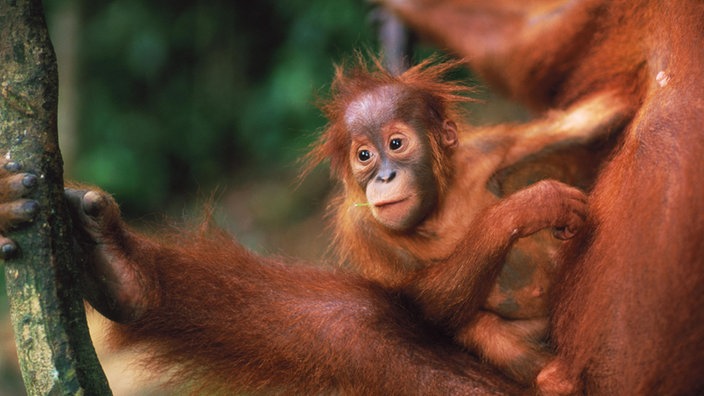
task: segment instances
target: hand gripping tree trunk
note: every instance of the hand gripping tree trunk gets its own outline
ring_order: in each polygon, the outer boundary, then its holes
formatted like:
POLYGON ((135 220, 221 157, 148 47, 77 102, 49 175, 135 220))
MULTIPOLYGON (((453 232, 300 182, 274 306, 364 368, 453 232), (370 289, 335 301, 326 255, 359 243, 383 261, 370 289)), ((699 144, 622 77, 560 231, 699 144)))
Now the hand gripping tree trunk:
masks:
POLYGON ((48 34, 40 0, 0 0, 0 154, 21 164, 26 171, 36 174, 41 181, 32 196, 43 209, 31 225, 15 232, 12 236, 21 248, 20 257, 6 263, 5 271, 20 365, 27 390, 30 395, 65 395, 72 394, 105 395, 111 393, 89 338, 81 295, 76 287, 78 276, 74 269, 70 225, 63 195, 62 162, 59 150, 56 125, 58 80, 55 56, 48 34))

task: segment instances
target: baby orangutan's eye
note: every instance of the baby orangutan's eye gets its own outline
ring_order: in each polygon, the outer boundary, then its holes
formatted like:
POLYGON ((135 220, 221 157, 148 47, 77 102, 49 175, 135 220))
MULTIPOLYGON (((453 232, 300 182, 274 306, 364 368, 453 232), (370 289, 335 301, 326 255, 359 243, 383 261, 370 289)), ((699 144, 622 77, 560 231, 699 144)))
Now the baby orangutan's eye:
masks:
POLYGON ((403 142, 402 139, 399 138, 395 138, 391 140, 389 144, 389 148, 394 151, 395 151, 399 149, 403 146, 403 142))
POLYGON ((370 160, 372 156, 371 152, 369 150, 363 149, 358 152, 358 159, 362 162, 366 162, 370 160))

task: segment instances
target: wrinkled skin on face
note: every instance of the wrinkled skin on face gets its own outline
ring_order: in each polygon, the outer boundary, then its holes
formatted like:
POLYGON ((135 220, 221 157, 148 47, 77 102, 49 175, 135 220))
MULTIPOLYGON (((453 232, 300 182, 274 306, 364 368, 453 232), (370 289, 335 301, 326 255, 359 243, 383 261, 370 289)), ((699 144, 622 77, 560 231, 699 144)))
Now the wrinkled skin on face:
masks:
MULTIPOLYGON (((432 149, 429 140, 430 126, 426 116, 415 110, 425 107, 417 97, 412 97, 402 88, 392 85, 386 85, 364 94, 350 104, 345 115, 345 121, 351 137, 349 160, 354 178, 364 191, 373 217, 383 226, 395 231, 408 231, 420 223, 436 207, 439 187, 433 169, 432 149), (405 101, 416 101, 415 105, 398 106, 405 101), (399 109, 415 109, 410 112, 399 109)), ((457 144, 457 133, 455 123, 448 121, 442 125, 443 144, 448 148, 457 144)))

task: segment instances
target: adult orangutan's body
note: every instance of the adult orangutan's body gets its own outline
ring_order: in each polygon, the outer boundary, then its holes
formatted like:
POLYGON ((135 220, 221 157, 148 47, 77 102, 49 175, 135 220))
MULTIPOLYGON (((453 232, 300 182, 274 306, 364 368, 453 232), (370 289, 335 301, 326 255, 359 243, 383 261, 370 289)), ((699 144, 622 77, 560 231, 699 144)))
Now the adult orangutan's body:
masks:
MULTIPOLYGON (((426 35, 467 56, 471 65, 505 93, 539 110, 564 109, 599 93, 613 93, 622 100, 633 116, 611 160, 598 175, 590 199, 588 231, 572 243, 553 320, 560 370, 570 379, 578 379, 588 394, 698 394, 704 392, 704 309, 704 176, 703 159, 704 91, 704 3, 688 0, 676 2, 587 0, 561 1, 387 0, 385 4, 426 35)), ((103 194, 70 192, 82 244, 86 248, 92 284, 105 287, 87 288, 87 295, 100 311, 125 324, 115 326, 121 343, 140 342, 156 351, 156 359, 174 363, 203 386, 225 385, 243 390, 296 391, 309 394, 336 391, 361 394, 514 393, 518 390, 497 373, 487 370, 422 326, 422 316, 412 304, 373 281, 343 272, 334 273, 287 265, 252 255, 225 237, 183 239, 173 244, 146 239, 123 227, 115 205, 103 194)), ((0 217, 3 229, 29 218, 32 212, 18 198, 26 192, 20 177, 4 173, 0 217)), ((507 230, 497 226, 490 234, 464 240, 465 254, 473 243, 486 248, 492 241, 506 243, 499 235, 507 230)), ((505 211, 490 208, 484 216, 499 225, 507 219, 505 211)), ((557 392, 566 390, 548 376, 543 384, 557 392)), ((4 253, 13 251, 11 240, 2 240, 4 253)))

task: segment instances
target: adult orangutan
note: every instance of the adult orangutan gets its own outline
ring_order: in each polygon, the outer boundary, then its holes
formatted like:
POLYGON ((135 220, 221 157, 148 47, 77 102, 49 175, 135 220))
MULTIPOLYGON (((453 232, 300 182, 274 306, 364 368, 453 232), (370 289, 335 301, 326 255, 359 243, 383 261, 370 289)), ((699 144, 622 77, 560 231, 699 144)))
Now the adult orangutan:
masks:
MULTIPOLYGON (((486 306, 495 312, 477 315, 514 241, 548 227, 564 227, 554 234, 569 238, 584 220, 585 197, 580 191, 554 181, 542 181, 500 200, 486 189, 490 177, 503 167, 507 167, 541 151, 588 142, 622 123, 620 102, 608 95, 585 101, 567 112, 559 112, 529 126, 505 126, 475 131, 459 144, 455 102, 464 101, 462 86, 440 81, 443 72, 457 64, 430 65, 426 62, 395 80, 381 70, 376 77, 366 71, 346 82, 340 73, 336 85, 368 87, 370 91, 355 91, 360 97, 342 95, 326 107, 332 123, 318 150, 319 155, 331 149, 335 169, 345 162, 343 175, 360 180, 360 170, 347 162, 349 149, 338 153, 337 142, 350 147, 350 132, 357 144, 380 134, 364 121, 370 121, 388 133, 394 156, 382 169, 385 185, 412 195, 400 210, 391 208, 389 189, 377 189, 373 197, 375 217, 396 232, 418 228, 418 223, 435 238, 390 239, 386 244, 375 244, 355 238, 337 241, 349 252, 376 250, 376 256, 356 255, 367 267, 384 269, 396 261, 398 245, 410 246, 429 255, 403 270, 379 275, 366 273, 365 287, 382 289, 382 297, 366 294, 373 304, 403 304, 418 326, 428 319, 442 330, 454 332, 459 341, 475 347, 511 376, 530 383, 549 356, 539 346, 545 331, 545 298, 543 288, 549 287, 549 275, 554 272, 552 260, 535 266, 520 283, 540 293, 529 298, 512 283, 499 281, 486 306), (495 326, 498 313, 519 321, 495 326), (507 351, 496 351, 496 341, 505 343, 507 351), (509 298, 519 307, 501 307, 509 298)), ((320 282, 328 276, 307 268, 283 267, 276 260, 257 257, 229 240, 216 248, 213 241, 160 243, 127 229, 121 221, 116 204, 104 193, 67 190, 79 233, 77 241, 84 251, 85 296, 102 314, 125 326, 115 326, 114 334, 123 344, 144 343, 151 345, 162 363, 175 363, 188 371, 186 378, 205 377, 207 386, 254 390, 272 383, 252 383, 245 367, 266 358, 275 342, 254 330, 256 323, 278 320, 294 329, 296 323, 320 340, 331 331, 326 312, 311 311, 306 319, 287 316, 318 298, 325 301, 332 294, 342 293, 339 282, 320 282), (292 295, 282 294, 281 312, 259 311, 270 304, 260 294, 271 289, 286 291, 292 281, 296 288, 317 289, 318 294, 297 301, 292 295), (209 297, 234 296, 219 303, 202 304, 209 297), (273 277, 261 275, 276 267, 273 277), (300 272, 306 274, 296 281, 294 274, 300 272), (228 359, 240 355, 241 362, 228 359), (323 334, 315 334, 316 324, 323 334), (217 364, 228 362, 229 368, 217 364)), ((0 224, 4 230, 36 213, 34 201, 20 199, 38 180, 29 173, 18 173, 18 163, 7 162, 0 185, 6 202, 0 211, 0 224)), ((350 379, 350 383, 335 384, 339 375, 327 376, 324 382, 302 385, 289 378, 290 383, 274 385, 283 389, 356 391, 377 389, 350 379)), ((288 329, 279 352, 307 371, 320 362, 284 345, 294 342, 288 329)), ((351 235, 364 234, 363 225, 340 220, 340 229, 351 235)), ((366 152, 373 163, 371 141, 365 147, 355 146, 351 158, 359 158, 366 152)), ((584 176, 578 171, 557 175, 566 179, 584 176)), ((2 251, 10 252, 14 245, 7 240, 2 251)), ((520 260, 507 268, 531 265, 520 260)), ((368 172, 369 178, 378 179, 381 175, 368 172)), ((356 285, 354 280, 347 279, 347 287, 356 285)), ((281 357, 287 367, 294 363, 281 357)), ((332 338, 331 348, 341 341, 332 338)))
MULTIPOLYGON (((700 165, 704 144, 698 133, 704 123, 704 77, 702 72, 704 4, 693 0, 675 2, 585 0, 569 1, 405 1, 388 4, 412 23, 423 24, 426 33, 444 41, 447 46, 475 55, 467 58, 490 82, 537 110, 562 109, 601 92, 617 92, 634 114, 610 162, 599 172, 590 199, 590 230, 572 242, 553 318, 558 355, 570 378, 580 378, 587 394, 696 394, 704 392, 704 380, 699 373, 704 364, 704 287, 704 171, 700 165)), ((492 370, 487 370, 428 329, 414 304, 376 282, 345 272, 328 272, 286 265, 251 255, 226 237, 183 237, 173 243, 143 239, 123 227, 110 198, 102 193, 69 191, 90 270, 85 274, 121 281, 87 294, 98 308, 125 324, 115 326, 118 344, 139 341, 155 352, 155 360, 171 362, 205 387, 226 383, 243 390, 296 391, 300 393, 412 394, 518 393, 519 389, 492 370), (235 263, 226 271, 232 277, 222 277, 222 262, 235 263), (235 349, 223 349, 224 340, 235 342, 235 349)), ((1 217, 4 228, 30 217, 34 205, 15 199, 26 193, 25 175, 3 174, 1 217)), ((1 251, 11 253, 15 246, 4 238, 1 251)), ((497 208, 486 213, 503 217, 497 208)))
MULTIPOLYGON (((511 179, 523 186, 548 178, 586 186, 592 179, 599 159, 598 150, 588 150, 589 144, 618 129, 625 120, 623 103, 611 95, 603 95, 581 102, 564 112, 557 112, 530 124, 475 128, 465 124, 458 104, 468 100, 465 85, 441 80, 444 73, 458 63, 433 64, 430 59, 395 77, 377 62, 371 71, 360 57, 352 70, 338 68, 333 86, 333 96, 323 107, 331 123, 310 155, 312 165, 330 158, 335 177, 341 180, 344 188, 332 204, 337 238, 333 244, 343 258, 371 278, 408 296, 420 307, 425 317, 453 334, 455 339, 522 383, 530 385, 551 357, 545 346, 550 293, 559 265, 556 259, 561 243, 547 230, 518 240, 506 254, 479 256, 472 268, 477 273, 458 282, 435 276, 438 267, 452 267, 457 247, 466 236, 476 231, 476 217, 500 199, 488 186, 506 169, 528 167, 525 160, 541 158, 532 171, 511 179), (567 151, 557 165, 550 162, 546 154, 567 151), (494 283, 499 266, 502 271, 494 283)), ((530 212, 542 204, 540 200, 525 203, 524 209, 530 212)), ((556 234, 564 238, 571 236, 574 230, 556 234)))
MULTIPOLYGON (((457 103, 468 99, 458 94, 466 88, 439 80, 444 72, 457 64, 430 65, 425 62, 396 80, 384 72, 360 71, 356 79, 346 80, 340 71, 335 84, 368 88, 340 96, 326 107, 332 123, 314 154, 319 158, 332 149, 333 167, 347 178, 382 181, 382 188, 367 188, 375 217, 393 232, 415 232, 404 240, 389 234, 374 235, 391 240, 384 244, 349 237, 337 241, 348 254, 375 249, 375 256, 356 255, 366 267, 382 269, 366 274, 366 287, 379 288, 389 301, 370 295, 374 304, 404 304, 407 310, 421 314, 417 325, 428 319, 445 331, 457 331, 457 338, 481 349, 485 356, 519 379, 531 383, 548 356, 539 346, 545 327, 545 296, 519 297, 521 290, 507 290, 515 285, 502 282, 489 300, 514 298, 515 309, 501 308, 502 301, 485 304, 495 312, 482 314, 488 319, 476 321, 477 310, 483 303, 514 241, 548 227, 563 227, 553 233, 564 238, 571 237, 584 220, 585 197, 580 191, 552 180, 536 183, 501 200, 487 191, 486 185, 498 169, 509 166, 543 150, 595 140, 622 121, 620 102, 608 95, 581 103, 568 113, 557 113, 530 126, 493 128, 477 131, 458 144, 457 103), (383 271, 397 263, 400 245, 428 251, 401 271, 383 271), (371 148, 381 133, 387 133, 393 155, 387 157, 371 148), (492 354, 486 338, 508 342, 508 352, 492 354), (510 325, 491 325, 500 314, 522 319, 510 325), (348 161, 349 148, 338 153, 338 146, 349 146, 354 143, 350 157, 368 163, 360 167, 348 161), (400 208, 391 199, 389 192, 406 194, 400 208), (378 160, 379 172, 362 169, 378 160), (427 239, 418 233, 436 234, 427 239)), ((261 274, 273 269, 274 260, 257 257, 230 241, 216 248, 210 240, 163 244, 127 229, 120 220, 116 204, 104 193, 67 190, 79 233, 76 240, 85 252, 83 289, 89 302, 107 317, 126 326, 116 326, 114 332, 125 343, 150 343, 162 359, 185 366, 190 377, 218 372, 219 379, 206 382, 209 386, 253 390, 242 365, 261 361, 264 350, 245 352, 254 343, 270 348, 277 343, 253 330, 257 323, 278 320, 289 329, 302 319, 264 310, 260 289, 311 288, 311 283, 290 277, 303 270, 319 291, 318 299, 341 291, 338 283, 318 282, 330 274, 316 274, 311 269, 277 268, 284 273, 268 277, 261 274), (242 322, 231 304, 254 305, 250 318, 242 322), (203 305, 203 293, 212 293, 217 301, 231 293, 234 297, 203 305), (241 354, 242 362, 233 361, 226 370, 217 361, 241 354), (188 345, 213 344, 203 355, 188 345), (259 288, 252 281, 248 277, 261 279, 259 288)), ((38 180, 30 173, 19 173, 18 163, 7 162, 1 171, 0 191, 5 191, 5 212, 0 211, 0 225, 5 229, 30 218, 37 211, 33 200, 20 199, 38 180)), ((525 272, 529 289, 547 288, 554 264, 550 261, 525 272)), ((305 319, 306 330, 315 334, 315 325, 320 321, 321 338, 330 332, 326 314, 312 310, 305 319)), ((282 337, 280 354, 288 355, 302 367, 317 365, 286 345, 297 341, 289 336, 282 337)), ((375 390, 356 383, 334 385, 327 383, 307 384, 302 390, 375 390)), ((340 220, 337 226, 348 235, 366 234, 372 223, 340 220)), ((557 174, 564 179, 583 177, 582 168, 557 174)), ((289 312, 297 312, 294 296, 282 295, 289 312)), ((10 252, 15 244, 6 240, 4 251, 10 252)), ((296 383, 277 387, 298 389, 296 383)), ((369 212, 358 209, 348 213, 363 214, 369 212)), ((358 198, 347 189, 348 199, 358 198)))
POLYGON ((554 336, 558 353, 573 377, 582 379, 587 394, 701 394, 704 390, 704 311, 700 309, 704 300, 704 170, 701 165, 704 143, 700 133, 704 122, 704 48, 701 44, 704 34, 704 3, 688 0, 674 2, 583 0, 574 1, 380 0, 383 5, 394 12, 425 37, 464 57, 472 68, 507 95, 537 110, 562 109, 598 92, 617 92, 632 106, 634 114, 611 161, 599 174, 590 198, 591 231, 572 241, 554 316, 554 336))
MULTIPOLYGON (((403 305, 418 326, 427 321, 474 349, 514 378, 530 384, 550 356, 541 346, 545 332, 546 296, 555 271, 553 238, 547 234, 533 241, 521 240, 505 266, 506 256, 515 241, 547 227, 565 227, 555 233, 569 238, 584 220, 584 194, 554 181, 540 182, 500 200, 486 189, 492 175, 538 153, 587 143, 623 123, 622 102, 605 94, 527 125, 486 128, 469 132, 461 122, 455 104, 465 100, 462 86, 439 80, 452 63, 431 66, 426 62, 396 78, 382 71, 359 70, 353 79, 338 73, 336 98, 325 107, 332 123, 313 154, 319 160, 330 155, 334 168, 348 183, 337 224, 342 236, 337 244, 365 270, 365 287, 380 288, 383 297, 368 294, 369 303, 403 305), (353 201, 369 199, 373 210, 354 208, 353 201), (391 232, 383 232, 370 221, 369 212, 391 232), (505 274, 488 294, 502 266, 505 274), (367 195, 356 192, 364 180, 367 195), (378 150, 388 143, 391 155, 378 150), (406 194, 399 206, 398 193, 406 194), (534 262, 524 259, 529 251, 534 262), (518 272, 526 279, 515 279, 518 272)), ((247 365, 267 359, 287 368, 294 362, 309 371, 321 362, 299 355, 303 350, 290 347, 304 331, 272 339, 255 330, 257 323, 277 321, 288 329, 299 325, 317 340, 331 332, 328 313, 311 310, 301 318, 297 304, 309 305, 308 298, 326 301, 341 291, 340 280, 356 283, 344 277, 328 284, 320 280, 330 276, 304 268, 282 267, 273 260, 252 255, 233 242, 213 236, 222 246, 205 239, 164 243, 133 232, 122 224, 116 204, 104 193, 67 190, 76 221, 78 245, 85 251, 83 290, 89 302, 107 317, 122 324, 113 331, 122 344, 150 344, 162 363, 176 363, 189 373, 181 378, 206 377, 194 383, 215 388, 254 390, 271 386, 299 390, 378 391, 356 378, 336 385, 337 376, 300 384, 284 374, 277 376, 284 384, 265 378, 253 383, 247 365), (282 290, 315 287, 319 294, 299 300, 284 292, 275 310, 261 294, 269 289, 282 290), (204 294, 213 294, 214 300, 204 304, 204 294), (198 345, 204 351, 193 351, 191 345, 198 345)), ((30 173, 18 173, 18 163, 8 162, 0 186, 7 202, 0 211, 0 224, 4 229, 29 218, 37 211, 33 201, 20 199, 37 181, 30 173)), ((588 179, 589 171, 578 166, 551 174, 567 181, 588 179)), ((360 368, 350 364, 336 370, 360 372, 360 368)), ((2 251, 10 252, 14 244, 7 240, 2 251)), ((334 338, 328 348, 340 348, 334 338)))

